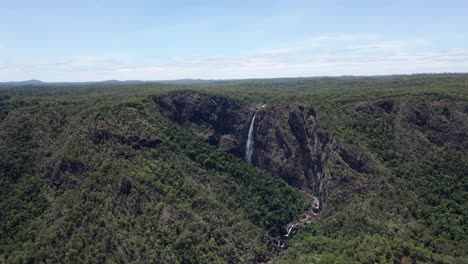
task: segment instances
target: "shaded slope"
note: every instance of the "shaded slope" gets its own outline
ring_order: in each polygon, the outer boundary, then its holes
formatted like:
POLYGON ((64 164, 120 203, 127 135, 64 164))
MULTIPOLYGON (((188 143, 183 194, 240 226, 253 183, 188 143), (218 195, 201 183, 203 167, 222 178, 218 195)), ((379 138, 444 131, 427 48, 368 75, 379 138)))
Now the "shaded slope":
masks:
POLYGON ((1 217, 0 262, 15 262, 48 258, 91 262, 95 258, 126 262, 133 261, 151 262, 157 257, 168 263, 187 262, 260 262, 268 259, 271 235, 285 233, 278 230, 303 206, 296 192, 282 183, 233 157, 217 151, 215 147, 241 157, 249 124, 255 111, 259 117, 254 126, 257 153, 253 158, 255 164, 299 187, 323 190, 321 218, 297 232, 278 259, 280 263, 465 263, 467 258, 467 181, 466 123, 468 92, 468 74, 446 74, 361 78, 335 78, 272 80, 193 88, 157 85, 68 87, 7 89, 0 90, 0 185, 1 217), (192 92, 163 94, 170 108, 160 109, 161 90, 201 90, 207 97, 197 99, 198 104, 190 104, 192 92), (216 118, 226 109, 234 113, 223 119, 216 118), (187 106, 172 108, 174 97, 187 106), (329 172, 317 185, 320 169, 329 172), (175 113, 185 117, 177 120, 170 116, 175 113), (230 125, 228 121, 237 119, 237 125, 230 125), (191 116, 195 109, 202 117, 191 116))
POLYGON ((423 97, 402 97, 386 98, 374 101, 359 101, 340 105, 334 114, 340 118, 341 123, 336 123, 341 137, 356 145, 360 145, 380 161, 383 173, 378 179, 376 188, 371 188, 367 194, 359 196, 357 200, 328 218, 312 224, 295 238, 290 248, 280 259, 279 263, 376 263, 412 263, 416 262, 437 263, 466 263, 468 252, 467 208, 468 153, 466 153, 468 116, 465 110, 466 102, 443 99, 431 95, 423 97))
POLYGON ((50 263, 109 261, 125 262, 134 261, 152 262, 156 259, 167 263, 238 262, 266 261, 269 255, 270 235, 302 211, 305 205, 303 196, 283 182, 203 143, 193 139, 191 133, 160 116, 151 105, 114 105, 107 103, 92 107, 76 104, 73 111, 68 104, 40 103, 34 106, 12 110, 1 124, 2 168, 12 168, 2 171, 2 199, 0 259, 6 262, 46 261, 50 263), (18 163, 22 164, 19 168, 11 166, 18 163))
POLYGON ((330 214, 339 207, 351 202, 354 196, 359 193, 363 193, 370 189, 373 182, 371 174, 380 174, 374 160, 357 147, 342 143, 337 137, 330 137, 328 133, 322 130, 314 108, 301 106, 267 105, 259 103, 244 103, 225 97, 200 92, 184 91, 162 96, 153 97, 157 110, 163 115, 192 131, 199 139, 240 157, 246 152, 245 145, 253 114, 256 118, 253 130, 254 147, 252 158, 252 164, 267 171, 284 180, 293 186, 311 193, 318 198, 318 207, 326 214, 330 214))

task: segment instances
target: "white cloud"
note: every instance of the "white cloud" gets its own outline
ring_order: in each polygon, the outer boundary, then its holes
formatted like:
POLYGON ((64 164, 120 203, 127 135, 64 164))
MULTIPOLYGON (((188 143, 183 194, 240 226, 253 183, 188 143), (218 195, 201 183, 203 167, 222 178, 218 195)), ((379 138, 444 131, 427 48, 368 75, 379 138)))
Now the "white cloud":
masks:
POLYGON ((0 63, 0 80, 16 80, 36 78, 48 81, 85 81, 115 79, 123 80, 130 79, 151 80, 193 78, 218 79, 274 77, 356 75, 398 74, 428 72, 468 72, 468 47, 454 47, 442 50, 435 49, 428 40, 420 39, 390 40, 377 36, 365 35, 338 35, 313 37, 278 47, 270 47, 237 57, 186 58, 181 57, 140 58, 121 55, 109 56, 73 56, 52 60, 45 60, 21 62, 14 64, 0 63))
POLYGON ((341 35, 327 35, 315 36, 308 38, 307 37, 304 41, 310 43, 314 45, 318 45, 331 42, 351 43, 352 42, 371 41, 375 41, 381 38, 377 35, 357 34, 343 34, 341 35))

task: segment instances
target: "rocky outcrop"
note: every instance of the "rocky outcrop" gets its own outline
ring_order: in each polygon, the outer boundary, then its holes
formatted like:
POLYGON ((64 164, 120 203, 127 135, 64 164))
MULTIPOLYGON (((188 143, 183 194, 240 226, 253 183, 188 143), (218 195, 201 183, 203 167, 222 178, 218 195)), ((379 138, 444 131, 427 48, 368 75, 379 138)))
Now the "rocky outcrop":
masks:
POLYGON ((262 110, 258 113, 258 126, 256 130, 256 148, 253 159, 253 164, 263 168, 269 168, 275 174, 281 177, 292 185, 302 189, 309 188, 318 193, 320 188, 323 171, 323 161, 321 156, 328 139, 323 133, 319 132, 314 115, 315 111, 311 108, 306 111, 302 108, 295 110, 289 110, 287 120, 287 129, 283 129, 281 122, 283 117, 279 116, 285 112, 282 109, 273 108, 262 110), (290 138, 288 141, 286 133, 289 134, 290 138))
POLYGON ((183 92, 171 96, 157 97, 153 98, 159 110, 163 115, 180 124, 191 128, 195 133, 199 137, 203 140, 215 145, 219 143, 221 136, 227 134, 234 134, 235 138, 239 138, 239 133, 245 125, 246 118, 244 110, 241 107, 235 100, 223 97, 209 95, 191 92, 183 92))
POLYGON ((104 121, 98 121, 93 124, 89 124, 86 128, 84 133, 86 138, 90 140, 96 145, 103 144, 109 141, 115 142, 114 146, 115 145, 126 145, 131 147, 136 150, 144 148, 154 148, 158 146, 162 143, 162 140, 156 137, 148 135, 138 134, 118 134, 116 126, 104 121))
POLYGON ((332 138, 320 129, 315 108, 300 106, 296 108, 285 107, 285 109, 276 107, 261 109, 257 112, 258 124, 255 131, 256 145, 252 162, 256 166, 263 168, 282 178, 292 185, 301 189, 308 190, 318 199, 316 211, 323 210, 329 203, 336 205, 349 202, 352 196, 358 193, 366 191, 364 182, 369 178, 368 174, 376 172, 369 157, 363 157, 359 150, 354 147, 341 143, 336 138, 332 138))
POLYGON ((398 114, 400 125, 406 131, 416 130, 422 133, 430 142, 440 146, 444 146, 449 149, 456 150, 466 150, 468 147, 468 116, 465 110, 468 106, 443 100, 432 102, 404 102, 398 114))
POLYGON ((387 123, 386 126, 393 129, 389 136, 388 143, 392 139, 400 159, 405 160, 419 159, 433 150, 433 145, 452 150, 462 151, 468 148, 468 125, 467 105, 461 102, 442 100, 408 100, 404 98, 393 98, 380 100, 373 102, 361 102, 350 104, 350 114, 355 115, 362 125, 369 121, 387 123))
MULTIPOLYGON (((245 153, 245 144, 253 115, 256 115, 253 131, 254 149, 251 161, 253 165, 262 168, 283 179, 291 185, 311 193, 318 198, 315 211, 321 210, 330 202, 337 204, 341 201, 348 199, 356 192, 363 191, 354 184, 368 178, 364 175, 370 172, 366 159, 361 158, 354 149, 342 144, 336 139, 332 139, 324 132, 320 128, 315 108, 299 106, 293 108, 288 106, 242 105, 231 99, 199 93, 186 92, 167 96, 153 98, 157 108, 160 113, 178 123, 189 128, 201 139, 220 148, 225 151, 240 157, 245 153)), ((392 103, 383 104, 384 109, 392 109, 392 103)))
POLYGON ((45 167, 43 172, 45 177, 50 179, 53 185, 56 187, 72 188, 73 187, 90 172, 91 168, 85 164, 78 160, 70 158, 64 158, 53 161, 45 167))
POLYGON ((237 139, 231 134, 226 134, 221 136, 218 145, 218 147, 225 152, 231 153, 232 154, 236 156, 240 156, 242 155, 237 139))

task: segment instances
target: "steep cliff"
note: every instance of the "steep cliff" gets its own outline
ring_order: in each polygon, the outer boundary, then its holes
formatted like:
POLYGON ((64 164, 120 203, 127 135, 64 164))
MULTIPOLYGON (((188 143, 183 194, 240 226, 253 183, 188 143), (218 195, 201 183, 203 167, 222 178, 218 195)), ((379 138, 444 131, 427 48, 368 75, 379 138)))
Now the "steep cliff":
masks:
MULTIPOLYGON (((209 145, 196 139, 189 130, 160 115, 146 96, 138 105, 133 102, 115 103, 110 99, 101 105, 88 98, 78 103, 43 99, 25 107, 12 108, 0 124, 0 263, 132 263, 136 262, 151 263, 156 260, 162 263, 252 263, 265 262, 271 258, 271 236, 304 210, 306 203, 304 195, 281 180, 209 145)), ((216 118, 234 119, 230 115, 238 112, 230 109, 236 105, 224 103, 212 111, 219 111, 217 116, 205 116, 204 109, 195 107, 182 111, 177 120, 182 123, 188 120, 202 124, 213 131, 231 132, 234 128, 216 118)), ((218 140, 228 144, 229 138, 212 134, 205 139, 212 142, 218 140)), ((201 104, 211 106, 207 101, 201 104)))
POLYGON ((201 139, 222 149, 240 157, 246 151, 245 147, 249 128, 253 115, 257 115, 253 130, 253 147, 252 164, 266 170, 283 179, 291 185, 311 193, 318 198, 320 211, 325 209, 327 204, 339 205, 346 204, 354 194, 364 191, 370 174, 377 172, 369 157, 365 157, 356 147, 340 143, 336 138, 331 138, 328 134, 321 130, 316 111, 313 107, 295 106, 281 106, 258 104, 242 105, 234 100, 223 97, 191 92, 185 92, 167 96, 153 98, 157 109, 164 115, 182 125, 188 127, 201 139))
POLYGON ((246 116, 247 112, 235 100, 224 97, 216 96, 209 96, 201 93, 189 92, 181 92, 169 96, 153 97, 159 111, 165 116, 181 125, 188 127, 201 139, 213 145, 219 145, 222 149, 238 156, 242 154, 241 142, 246 136, 247 131, 248 127, 246 116))
POLYGON ((164 263, 366 263, 468 263, 467 199, 468 171, 468 74, 269 80, 255 80, 195 87, 151 84, 105 87, 101 86, 0 88, 0 263, 79 263, 100 262, 125 263, 158 261, 164 263), (252 156, 247 156, 254 166, 244 161, 248 137, 252 142, 252 156))

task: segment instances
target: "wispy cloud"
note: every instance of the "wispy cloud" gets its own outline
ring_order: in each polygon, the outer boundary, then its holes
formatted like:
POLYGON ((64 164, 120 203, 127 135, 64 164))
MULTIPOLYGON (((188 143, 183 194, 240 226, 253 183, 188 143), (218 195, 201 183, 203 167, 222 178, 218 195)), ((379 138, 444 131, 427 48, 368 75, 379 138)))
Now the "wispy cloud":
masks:
POLYGON ((437 49, 433 48, 430 41, 422 39, 386 39, 378 36, 358 34, 354 35, 318 36, 303 39, 295 42, 254 51, 238 57, 169 57, 141 58, 123 55, 103 56, 73 56, 51 60, 44 60, 21 62, 13 64, 0 62, 0 80, 35 78, 51 81, 81 81, 115 79, 130 79, 153 80, 164 79, 197 78, 223 79, 228 78, 281 77, 333 75, 366 75, 429 72, 468 72, 468 47, 455 47, 444 49, 437 49))
POLYGON ((364 41, 368 42, 369 41, 375 41, 381 38, 377 35, 357 34, 343 34, 341 35, 326 35, 314 36, 307 38, 302 42, 307 43, 308 43, 314 46, 324 45, 324 44, 333 42, 346 43, 362 42, 364 41))

